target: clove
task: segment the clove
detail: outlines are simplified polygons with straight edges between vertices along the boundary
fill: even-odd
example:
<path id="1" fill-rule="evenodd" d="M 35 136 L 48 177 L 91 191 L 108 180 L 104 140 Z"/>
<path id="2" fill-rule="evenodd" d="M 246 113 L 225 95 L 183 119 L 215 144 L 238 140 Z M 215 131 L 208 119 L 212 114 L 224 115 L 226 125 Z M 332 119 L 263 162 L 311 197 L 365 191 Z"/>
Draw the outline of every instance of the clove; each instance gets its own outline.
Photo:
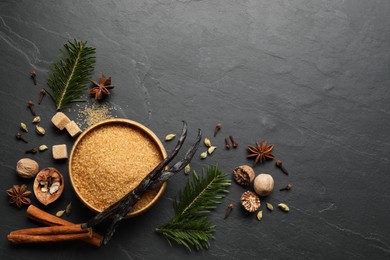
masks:
<path id="1" fill-rule="evenodd" d="M 29 153 L 33 154 L 37 153 L 38 150 L 35 148 L 33 148 L 28 150 L 24 153 Z"/>
<path id="2" fill-rule="evenodd" d="M 289 184 L 286 185 L 286 187 L 280 189 L 280 191 L 291 190 L 292 186 L 293 185 L 289 183 Z"/>
<path id="3" fill-rule="evenodd" d="M 34 85 L 37 85 L 36 75 L 37 77 L 36 73 L 37 72 L 33 69 L 30 74 L 30 76 L 33 81 Z"/>
<path id="4" fill-rule="evenodd" d="M 224 218 L 225 219 L 229 218 L 228 217 L 231 213 L 234 207 L 234 204 L 232 203 L 230 203 L 227 208 L 226 211 Z"/>
<path id="5" fill-rule="evenodd" d="M 22 133 L 17 132 L 16 135 L 16 139 L 21 140 L 26 143 L 28 143 L 28 141 L 20 134 Z"/>
<path id="6" fill-rule="evenodd" d="M 40 105 L 43 99 L 46 94 L 46 91 L 43 87 L 40 91 L 39 99 L 38 104 Z"/>
<path id="7" fill-rule="evenodd" d="M 289 175 L 288 172 L 283 165 L 281 160 L 276 160 L 275 163 L 276 167 L 280 168 L 282 172 L 286 174 L 287 175 Z"/>
<path id="8" fill-rule="evenodd" d="M 28 102 L 28 107 L 33 115 L 36 116 L 36 113 L 34 108 L 34 104 L 31 100 L 29 101 Z"/>
<path id="9" fill-rule="evenodd" d="M 235 141 L 234 137 L 230 135 L 229 137 L 232 143 L 233 147 L 233 148 L 237 148 L 238 147 L 238 143 Z"/>
<path id="10" fill-rule="evenodd" d="M 214 136 L 215 138 L 218 132 L 219 132 L 222 127 L 221 123 L 217 123 L 219 124 L 216 124 L 214 132 Z"/>
<path id="11" fill-rule="evenodd" d="M 230 145 L 228 140 L 229 139 L 225 138 L 225 145 L 226 149 L 230 149 Z"/>

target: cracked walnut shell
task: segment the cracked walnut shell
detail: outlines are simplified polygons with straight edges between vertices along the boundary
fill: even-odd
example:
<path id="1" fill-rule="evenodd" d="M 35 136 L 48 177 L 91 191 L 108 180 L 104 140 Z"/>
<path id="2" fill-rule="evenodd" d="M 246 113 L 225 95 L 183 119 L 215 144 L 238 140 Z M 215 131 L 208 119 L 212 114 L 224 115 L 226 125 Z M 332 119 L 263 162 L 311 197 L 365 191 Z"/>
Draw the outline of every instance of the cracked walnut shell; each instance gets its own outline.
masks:
<path id="1" fill-rule="evenodd" d="M 241 197 L 241 203 L 245 210 L 249 212 L 253 212 L 260 208 L 261 203 L 259 198 L 257 194 L 253 192 L 249 191 L 247 191 L 243 193 Z"/>
<path id="2" fill-rule="evenodd" d="M 57 200 L 61 195 L 63 191 L 64 187 L 64 179 L 60 172 L 57 169 L 50 167 L 42 169 L 35 178 L 33 187 L 34 193 L 39 202 L 45 205 L 47 205 Z"/>
<path id="3" fill-rule="evenodd" d="M 233 171 L 233 177 L 235 181 L 239 184 L 243 186 L 247 186 L 254 180 L 255 174 L 254 169 L 253 171 L 252 167 L 245 165 L 241 165 L 243 166 L 236 167 Z"/>

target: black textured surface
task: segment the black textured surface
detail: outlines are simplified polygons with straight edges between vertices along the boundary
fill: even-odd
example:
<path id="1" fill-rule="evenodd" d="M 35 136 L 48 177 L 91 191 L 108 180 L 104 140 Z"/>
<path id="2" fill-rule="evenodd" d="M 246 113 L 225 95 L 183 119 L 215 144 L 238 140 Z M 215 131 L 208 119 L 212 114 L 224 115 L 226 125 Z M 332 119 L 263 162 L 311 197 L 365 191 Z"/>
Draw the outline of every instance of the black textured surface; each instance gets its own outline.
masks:
<path id="1" fill-rule="evenodd" d="M 280 0 L 276 1 L 248 0 L 175 1 L 171 0 L 113 1 L 4 1 L 0 3 L 1 146 L 0 183 L 1 196 L 0 259 L 109 259 L 180 259 L 187 258 L 228 259 L 252 259 L 257 258 L 280 259 L 388 259 L 390 255 L 389 193 L 390 113 L 389 97 L 390 69 L 390 1 L 336 0 L 328 1 Z M 218 136 L 210 140 L 219 147 L 212 156 L 202 161 L 196 156 L 191 165 L 198 172 L 209 164 L 218 163 L 221 169 L 229 174 L 235 166 L 253 163 L 246 159 L 246 146 L 264 138 L 275 145 L 275 156 L 283 160 L 291 175 L 287 177 L 270 162 L 255 167 L 256 173 L 267 172 L 274 176 L 277 188 L 266 200 L 275 204 L 284 201 L 292 210 L 287 214 L 277 210 L 271 213 L 265 210 L 263 220 L 259 223 L 253 215 L 245 214 L 238 205 L 227 220 L 222 220 L 227 203 L 237 203 L 245 189 L 233 183 L 223 203 L 210 214 L 210 220 L 218 226 L 209 250 L 189 253 L 175 245 L 171 247 L 164 238 L 152 231 L 173 215 L 171 202 L 188 177 L 181 175 L 172 178 L 162 199 L 147 214 L 122 222 L 109 245 L 97 249 L 80 242 L 70 243 L 13 247 L 7 242 L 6 235 L 10 230 L 37 226 L 26 218 L 24 209 L 9 206 L 5 190 L 16 184 L 26 183 L 31 188 L 33 182 L 20 179 L 15 173 L 15 165 L 30 145 L 17 142 L 14 136 L 21 122 L 29 123 L 32 117 L 25 105 L 29 99 L 36 101 L 41 87 L 46 85 L 48 67 L 64 43 L 74 38 L 87 41 L 97 49 L 94 79 L 100 71 L 112 77 L 115 88 L 108 102 L 115 116 L 132 119 L 146 125 L 162 139 L 166 134 L 180 131 L 182 119 L 189 123 L 189 142 L 195 138 L 197 128 L 201 128 L 206 136 L 212 136 L 215 124 L 219 121 L 224 125 Z M 48 97 L 37 109 L 48 133 L 43 137 L 28 133 L 31 145 L 67 143 L 71 147 L 73 140 L 53 127 L 49 120 L 56 110 Z M 93 214 L 81 204 L 68 182 L 62 198 L 45 209 L 53 214 L 72 200 L 74 208 L 70 221 L 83 222 Z M 49 151 L 31 156 L 43 166 L 55 166 L 67 176 L 67 163 L 53 162 Z M 231 134 L 235 136 L 240 147 L 225 151 L 223 138 Z M 28 75 L 33 67 L 38 71 L 38 86 L 33 85 Z M 65 113 L 74 118 L 82 108 L 75 105 Z M 288 181 L 294 185 L 290 192 L 278 192 Z M 174 143 L 164 143 L 169 152 Z M 33 204 L 43 208 L 34 198 Z"/>

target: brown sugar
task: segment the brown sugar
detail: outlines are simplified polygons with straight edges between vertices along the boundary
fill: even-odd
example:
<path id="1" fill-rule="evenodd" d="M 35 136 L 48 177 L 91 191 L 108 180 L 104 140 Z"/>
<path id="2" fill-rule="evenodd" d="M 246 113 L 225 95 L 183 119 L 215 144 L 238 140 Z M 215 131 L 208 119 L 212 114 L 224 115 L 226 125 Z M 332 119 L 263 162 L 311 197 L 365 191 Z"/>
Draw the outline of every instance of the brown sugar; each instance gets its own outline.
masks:
<path id="1" fill-rule="evenodd" d="M 137 186 L 142 180 L 163 158 L 163 156 L 157 144 L 144 132 L 136 127 L 132 128 L 124 124 L 103 124 L 90 131 L 88 135 L 84 135 L 74 150 L 71 165 L 72 177 L 73 184 L 80 197 L 96 210 L 101 211 L 117 201 Z M 151 202 L 157 194 L 159 189 L 155 189 L 145 193 L 133 208 L 133 212 L 141 209 Z"/>

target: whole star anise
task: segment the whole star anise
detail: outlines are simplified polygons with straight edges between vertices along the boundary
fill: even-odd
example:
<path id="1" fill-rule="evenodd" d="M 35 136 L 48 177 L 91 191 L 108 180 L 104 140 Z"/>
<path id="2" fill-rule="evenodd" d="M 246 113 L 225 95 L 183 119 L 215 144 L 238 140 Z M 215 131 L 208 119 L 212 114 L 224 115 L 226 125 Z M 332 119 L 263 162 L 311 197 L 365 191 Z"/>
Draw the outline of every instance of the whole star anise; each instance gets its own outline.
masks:
<path id="1" fill-rule="evenodd" d="M 256 146 L 248 146 L 248 150 L 250 151 L 250 154 L 246 157 L 249 158 L 255 157 L 254 167 L 258 162 L 261 163 L 265 162 L 266 159 L 272 159 L 275 157 L 274 156 L 271 152 L 273 148 L 273 146 L 275 145 L 271 144 L 267 146 L 267 141 L 263 139 L 260 145 L 257 139 L 256 144 Z"/>
<path id="2" fill-rule="evenodd" d="M 24 205 L 28 205 L 31 204 L 31 199 L 28 197 L 31 193 L 31 191 L 27 190 L 27 186 L 24 184 L 20 185 L 22 186 L 16 185 L 12 185 L 14 186 L 6 191 L 8 195 L 10 198 L 9 202 L 11 203 L 9 204 L 16 204 L 17 207 L 20 208 Z"/>
<path id="3" fill-rule="evenodd" d="M 91 80 L 92 84 L 92 88 L 89 93 L 90 95 L 94 95 L 95 96 L 95 100 L 99 100 L 103 98 L 103 94 L 106 95 L 110 95 L 110 91 L 107 89 L 111 89 L 115 87 L 112 85 L 111 84 L 111 77 L 106 78 L 102 73 L 103 72 L 100 72 L 98 82 Z"/>

